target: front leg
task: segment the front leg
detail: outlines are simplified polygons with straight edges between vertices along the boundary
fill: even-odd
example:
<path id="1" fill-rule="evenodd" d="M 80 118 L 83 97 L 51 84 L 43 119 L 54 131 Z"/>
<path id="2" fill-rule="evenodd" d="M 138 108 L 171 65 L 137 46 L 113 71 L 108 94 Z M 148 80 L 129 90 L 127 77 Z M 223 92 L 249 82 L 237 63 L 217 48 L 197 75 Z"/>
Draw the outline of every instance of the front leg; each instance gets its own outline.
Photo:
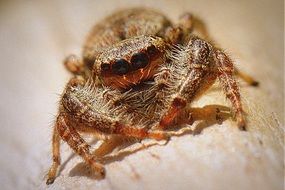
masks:
<path id="1" fill-rule="evenodd" d="M 52 184 L 54 181 L 58 167 L 59 163 L 59 140 L 60 138 L 68 144 L 74 151 L 76 153 L 82 157 L 88 165 L 90 165 L 93 170 L 103 176 L 105 175 L 105 170 L 103 166 L 104 165 L 102 165 L 96 161 L 96 157 L 90 153 L 90 149 L 89 151 L 90 146 L 84 141 L 76 130 L 71 124 L 67 124 L 68 120 L 69 120 L 67 115 L 64 115 L 60 114 L 57 119 L 54 131 L 53 144 L 53 164 L 50 169 L 48 175 L 47 184 Z"/>
<path id="2" fill-rule="evenodd" d="M 168 28 L 165 35 L 168 42 L 172 44 L 177 44 L 188 45 L 184 43 L 186 42 L 187 43 L 189 39 L 190 36 L 196 35 L 208 41 L 213 42 L 214 40 L 210 38 L 207 28 L 204 22 L 199 18 L 190 13 L 186 12 L 180 16 L 179 20 L 177 24 Z M 257 86 L 259 85 L 258 81 L 251 76 L 239 70 L 233 66 L 234 68 L 234 75 L 238 76 L 240 78 L 248 84 L 252 86 Z"/>
<path id="3" fill-rule="evenodd" d="M 48 185 L 53 183 L 57 174 L 57 171 L 60 164 L 60 137 L 58 133 L 57 127 L 55 126 L 53 130 L 52 143 L 52 159 L 53 161 L 52 166 L 51 166 L 47 175 L 47 179 L 46 184 Z"/>
<path id="4" fill-rule="evenodd" d="M 233 76 L 233 65 L 230 59 L 222 51 L 217 49 L 207 42 L 197 37 L 192 37 L 187 46 L 181 48 L 172 56 L 173 64 L 178 66 L 180 63 L 181 74 L 176 77 L 179 81 L 177 91 L 169 103 L 169 107 L 162 116 L 158 127 L 163 129 L 171 124 L 177 116 L 178 116 L 188 103 L 190 103 L 204 93 L 215 81 L 217 77 L 219 78 L 227 97 L 231 102 L 235 112 L 239 128 L 244 130 L 245 126 L 245 121 L 242 108 L 238 86 Z"/>
<path id="5" fill-rule="evenodd" d="M 77 56 L 72 54 L 72 55 L 67 56 L 64 61 L 64 65 L 67 70 L 73 74 L 76 75 L 82 74 L 84 71 L 84 64 Z"/>
<path id="6" fill-rule="evenodd" d="M 177 81 L 175 86 L 176 92 L 172 97 L 170 101 L 167 109 L 161 118 L 158 128 L 163 129 L 170 125 L 186 106 L 187 104 L 192 102 L 196 98 L 203 94 L 203 92 L 209 88 L 214 82 L 217 76 L 216 73 L 211 73 L 213 65 L 210 64 L 211 58 L 210 56 L 212 52 L 212 46 L 206 42 L 201 40 L 197 37 L 193 37 L 186 46 L 173 51 L 170 57 L 172 60 L 170 67 L 174 67 L 173 66 L 178 68 L 174 71 L 174 77 Z"/>
<path id="7" fill-rule="evenodd" d="M 63 62 L 66 69 L 75 76 L 80 76 L 86 79 L 90 76 L 91 72 L 90 70 L 83 60 L 82 60 L 75 55 L 72 54 L 72 55 L 67 56 Z"/>
<path id="8" fill-rule="evenodd" d="M 82 131 L 87 131 L 85 132 L 91 133 L 95 132 L 110 135 L 114 134 L 141 139 L 149 138 L 153 139 L 160 140 L 168 139 L 168 134 L 161 131 L 154 131 L 147 129 L 147 126 L 137 126 L 136 121 L 132 121 L 132 119 L 128 111 L 123 107 L 117 106 L 119 107 L 115 108 L 112 101 L 107 99 L 104 95 L 105 92 L 104 87 L 97 89 L 96 88 L 95 84 L 90 81 L 83 86 L 80 85 L 72 87 L 68 86 L 65 92 L 62 96 L 62 100 L 61 101 L 64 112 L 73 117 L 75 123 L 77 123 L 77 128 Z"/>

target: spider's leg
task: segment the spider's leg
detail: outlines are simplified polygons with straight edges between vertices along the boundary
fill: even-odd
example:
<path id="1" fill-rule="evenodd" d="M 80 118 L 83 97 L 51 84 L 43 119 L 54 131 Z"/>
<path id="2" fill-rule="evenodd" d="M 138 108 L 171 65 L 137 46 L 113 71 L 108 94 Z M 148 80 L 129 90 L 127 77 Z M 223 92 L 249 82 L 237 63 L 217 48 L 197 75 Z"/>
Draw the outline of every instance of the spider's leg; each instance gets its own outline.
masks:
<path id="1" fill-rule="evenodd" d="M 80 75 L 76 75 L 72 77 L 69 81 L 66 86 L 67 86 L 67 88 L 75 87 L 81 85 L 82 85 L 86 82 L 84 78 Z"/>
<path id="2" fill-rule="evenodd" d="M 104 163 L 109 160 L 118 157 L 124 157 L 131 154 L 147 148 L 156 145 L 161 145 L 160 143 L 156 141 L 151 143 L 144 144 L 140 143 L 140 146 L 137 147 L 133 149 L 120 149 L 119 152 L 113 155 L 107 155 L 110 153 L 116 148 L 128 142 L 132 142 L 131 144 L 132 146 L 132 143 L 136 143 L 138 142 L 137 139 L 133 138 L 128 138 L 117 135 L 113 136 L 112 136 L 101 144 L 93 153 L 98 159 Z M 172 137 L 172 134 L 169 134 L 169 136 L 171 135 Z"/>
<path id="3" fill-rule="evenodd" d="M 259 82 L 249 75 L 239 70 L 235 67 L 234 70 L 234 74 L 243 80 L 248 84 L 252 86 L 258 86 L 259 84 Z"/>
<path id="4" fill-rule="evenodd" d="M 196 35 L 202 38 L 207 41 L 214 42 L 214 40 L 210 38 L 209 34 L 208 33 L 207 28 L 205 24 L 202 20 L 195 16 L 190 13 L 186 12 L 187 13 L 182 14 L 179 19 L 178 24 L 171 27 L 167 30 L 166 35 L 167 39 L 174 44 L 180 43 L 181 44 L 185 44 L 182 42 L 186 42 L 190 39 L 186 39 L 191 35 Z M 234 68 L 234 74 L 239 77 L 247 83 L 252 86 L 258 86 L 259 82 L 249 75 L 241 71 L 236 68 Z"/>
<path id="5" fill-rule="evenodd" d="M 233 66 L 232 62 L 224 52 L 214 47 L 209 43 L 197 37 L 192 37 L 187 46 L 177 52 L 174 60 L 174 64 L 178 65 L 178 61 L 181 65 L 181 70 L 187 70 L 187 72 L 178 77 L 180 81 L 178 87 L 177 93 L 173 97 L 167 110 L 163 115 L 158 128 L 164 128 L 170 125 L 173 121 L 181 112 L 185 107 L 187 103 L 191 103 L 193 100 L 201 95 L 213 84 L 217 77 L 219 78 L 227 97 L 231 102 L 236 114 L 238 125 L 241 129 L 245 129 L 245 120 L 243 115 L 243 111 L 241 103 L 239 90 L 236 82 L 233 76 Z"/>
<path id="6" fill-rule="evenodd" d="M 203 38 L 211 41 L 208 32 L 207 28 L 203 21 L 199 18 L 188 12 L 184 12 L 179 18 L 178 23 L 173 25 L 173 26 L 168 27 L 165 34 L 166 38 L 166 40 L 172 43 L 173 44 L 183 44 L 183 42 L 187 41 L 187 40 L 190 35 L 190 34 L 194 34 Z"/>
<path id="7" fill-rule="evenodd" d="M 64 61 L 64 65 L 67 70 L 74 75 L 79 75 L 84 77 L 85 79 L 89 77 L 87 76 L 90 76 L 90 70 L 84 63 L 84 62 L 75 55 L 71 54 L 72 55 L 67 56 Z"/>
<path id="8" fill-rule="evenodd" d="M 128 117 L 128 110 L 125 110 L 125 107 L 119 108 L 115 111 L 113 107 L 110 107 L 111 102 L 106 101 L 105 99 L 103 100 L 102 92 L 99 92 L 88 86 L 82 87 L 78 86 L 73 88 L 66 88 L 66 92 L 62 95 L 62 103 L 65 111 L 73 117 L 75 121 L 81 124 L 77 125 L 79 130 L 87 131 L 90 133 L 94 132 L 101 133 L 108 135 L 116 134 L 128 137 L 132 137 L 140 139 L 150 138 L 158 140 L 168 139 L 167 133 L 160 131 L 153 131 L 148 129 L 143 126 L 138 126 L 134 125 L 130 122 L 131 118 Z M 86 129 L 79 129 L 82 125 Z"/>
<path id="9" fill-rule="evenodd" d="M 169 106 L 166 111 L 163 115 L 160 121 L 158 128 L 162 129 L 170 125 L 177 116 L 178 116 L 188 103 L 191 103 L 194 99 L 198 97 L 213 84 L 218 74 L 211 72 L 213 66 L 211 63 L 210 65 L 212 46 L 206 42 L 196 37 L 192 37 L 187 46 L 178 50 L 173 57 L 173 63 L 177 68 L 172 72 L 176 72 L 176 74 L 173 74 L 178 81 L 176 85 L 174 85 L 178 87 L 176 92 L 173 96 L 172 94 L 172 98 L 169 102 Z"/>
<path id="10" fill-rule="evenodd" d="M 92 152 L 96 157 L 101 158 L 110 153 L 117 147 L 123 144 L 126 140 L 125 138 L 118 136 L 111 136 L 110 138 L 105 140 L 97 149 Z"/>
<path id="11" fill-rule="evenodd" d="M 243 110 L 241 102 L 240 95 L 237 83 L 233 76 L 234 74 L 234 69 L 233 64 L 229 57 L 222 50 L 216 49 L 214 51 L 214 57 L 218 75 L 219 80 L 222 86 L 227 98 L 230 100 L 233 106 L 236 116 L 239 128 L 241 129 L 245 129 L 245 119 L 243 114 Z"/>
<path id="12" fill-rule="evenodd" d="M 192 102 L 195 98 L 197 98 L 205 92 L 214 82 L 216 78 L 216 75 L 211 75 L 207 73 L 207 71 L 200 68 L 192 68 L 188 73 L 187 77 L 182 81 L 181 82 L 180 87 L 177 93 L 174 95 L 169 107 L 165 113 L 163 115 L 160 121 L 158 128 L 163 129 L 171 125 L 178 116 L 178 115 L 182 114 L 182 112 L 185 108 L 187 104 L 188 103 Z"/>
<path id="13" fill-rule="evenodd" d="M 193 124 L 193 122 L 201 120 L 201 121 L 205 121 L 213 123 L 220 123 L 231 116 L 230 110 L 228 107 L 219 105 L 206 105 L 208 106 L 200 107 L 187 107 L 177 116 L 172 124 L 174 126 L 185 124 Z"/>
<path id="14" fill-rule="evenodd" d="M 57 119 L 57 129 L 60 136 L 73 150 L 85 160 L 85 162 L 89 164 L 93 170 L 97 172 L 101 175 L 104 176 L 105 172 L 103 165 L 99 164 L 96 160 L 97 158 L 92 155 L 89 149 L 90 147 L 80 135 L 77 131 L 75 127 L 73 127 L 74 123 L 69 121 L 69 116 L 67 115 L 59 115 Z M 72 125 L 70 124 L 73 123 Z"/>
<path id="15" fill-rule="evenodd" d="M 195 35 L 199 36 L 204 39 L 211 41 L 207 28 L 203 20 L 202 20 L 198 17 L 188 12 L 184 12 L 179 18 L 179 20 L 177 26 L 181 28 L 182 29 L 181 31 L 183 32 L 184 40 L 191 34 L 191 35 Z"/>
<path id="16" fill-rule="evenodd" d="M 52 159 L 53 161 L 52 166 L 51 166 L 47 175 L 47 179 L 46 184 L 48 184 L 48 185 L 53 183 L 55 179 L 57 172 L 58 167 L 60 164 L 60 137 L 57 130 L 57 129 L 56 125 L 53 130 L 52 143 Z"/>
<path id="17" fill-rule="evenodd" d="M 68 117 L 62 114 L 63 115 L 60 114 L 57 118 L 57 119 L 54 131 L 53 142 L 53 164 L 50 169 L 48 175 L 47 184 L 51 184 L 53 183 L 56 176 L 57 169 L 59 165 L 59 145 L 60 138 L 64 141 L 79 155 L 85 160 L 85 162 L 89 164 L 93 170 L 97 172 L 101 175 L 104 176 L 105 171 L 103 166 L 95 161 L 95 160 L 94 156 L 90 153 L 89 148 L 90 147 L 81 137 L 77 132 L 73 126 L 67 124 L 66 122 L 68 121 Z"/>
<path id="18" fill-rule="evenodd" d="M 84 65 L 83 63 L 77 56 L 72 54 L 72 55 L 67 56 L 64 61 L 64 65 L 68 71 L 72 73 L 73 74 L 80 74 L 82 73 L 84 69 Z"/>

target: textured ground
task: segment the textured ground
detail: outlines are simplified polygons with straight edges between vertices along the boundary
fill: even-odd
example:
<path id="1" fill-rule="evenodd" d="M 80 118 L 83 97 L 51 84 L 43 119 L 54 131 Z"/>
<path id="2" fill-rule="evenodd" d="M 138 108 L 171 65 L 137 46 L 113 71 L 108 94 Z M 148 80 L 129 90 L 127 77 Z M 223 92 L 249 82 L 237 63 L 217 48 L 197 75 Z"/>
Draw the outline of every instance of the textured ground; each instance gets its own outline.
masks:
<path id="1" fill-rule="evenodd" d="M 61 64 L 65 56 L 71 53 L 80 55 L 82 42 L 92 25 L 118 8 L 141 6 L 152 7 L 162 11 L 174 22 L 182 12 L 189 11 L 197 15 L 204 20 L 213 39 L 233 56 L 238 67 L 256 77 L 261 83 L 260 88 L 252 88 L 241 82 L 241 90 L 246 111 L 248 115 L 249 130 L 245 133 L 237 130 L 234 122 L 229 119 L 221 125 L 212 125 L 206 128 L 198 135 L 189 134 L 174 138 L 165 146 L 154 146 L 127 156 L 112 159 L 106 164 L 107 176 L 102 180 L 95 180 L 87 176 L 85 170 L 79 167 L 80 159 L 76 156 L 68 159 L 73 153 L 65 144 L 62 149 L 63 155 L 62 161 L 66 163 L 55 183 L 47 189 L 215 189 L 263 189 L 280 190 L 284 188 L 284 157 L 284 109 L 284 96 L 283 23 L 284 4 L 281 0 L 271 1 L 267 0 L 215 1 L 149 1 L 130 0 L 126 1 L 85 1 L 81 3 L 76 1 L 24 1 L 0 3 L 0 56 L 1 60 L 0 79 L 0 150 L 0 179 L 1 189 L 46 189 L 44 176 L 51 163 L 50 150 L 51 127 L 57 110 L 57 102 L 66 82 L 70 77 Z M 215 86 L 202 99 L 195 103 L 196 107 L 211 104 L 230 105 L 225 100 L 219 88 Z"/>

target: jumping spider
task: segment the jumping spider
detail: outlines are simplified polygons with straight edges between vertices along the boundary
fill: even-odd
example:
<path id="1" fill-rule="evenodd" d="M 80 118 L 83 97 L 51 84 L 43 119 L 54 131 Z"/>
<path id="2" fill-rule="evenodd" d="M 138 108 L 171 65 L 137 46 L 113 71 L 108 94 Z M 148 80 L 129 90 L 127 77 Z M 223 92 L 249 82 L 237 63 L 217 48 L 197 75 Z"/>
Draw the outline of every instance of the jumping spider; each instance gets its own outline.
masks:
<path id="1" fill-rule="evenodd" d="M 195 19 L 189 12 L 180 17 L 178 24 L 173 24 L 163 15 L 150 9 L 137 8 L 118 12 L 108 17 L 93 28 L 84 45 L 82 61 L 73 55 L 68 57 L 64 62 L 66 67 L 74 76 L 67 85 L 62 95 L 59 107 L 59 112 L 54 127 L 52 142 L 53 163 L 48 173 L 47 185 L 54 182 L 60 161 L 60 140 L 65 141 L 94 171 L 103 176 L 105 172 L 103 165 L 99 163 L 99 157 L 109 152 L 117 137 L 133 137 L 139 139 L 149 138 L 159 140 L 168 139 L 173 133 L 164 129 L 179 124 L 191 124 L 193 120 L 193 110 L 187 106 L 201 95 L 218 79 L 227 97 L 231 101 L 236 118 L 238 127 L 243 130 L 246 124 L 237 83 L 232 75 L 236 74 L 252 85 L 258 84 L 252 78 L 234 69 L 233 63 L 226 53 L 209 42 L 193 35 L 195 28 Z M 81 136 L 82 132 L 105 137 L 103 143 L 94 153 L 90 152 L 90 147 Z M 195 115 L 207 117 L 210 111 L 206 109 Z"/>

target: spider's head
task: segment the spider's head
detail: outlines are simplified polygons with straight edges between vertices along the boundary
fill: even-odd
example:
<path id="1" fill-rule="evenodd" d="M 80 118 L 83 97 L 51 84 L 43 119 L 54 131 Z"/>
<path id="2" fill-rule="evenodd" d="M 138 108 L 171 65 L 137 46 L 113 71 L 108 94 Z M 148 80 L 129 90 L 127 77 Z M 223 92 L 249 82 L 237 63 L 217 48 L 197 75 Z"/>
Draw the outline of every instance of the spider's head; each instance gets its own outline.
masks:
<path id="1" fill-rule="evenodd" d="M 158 37 L 148 36 L 140 36 L 132 38 L 120 42 L 103 51 L 96 59 L 93 70 L 100 80 L 104 85 L 114 87 L 112 88 L 126 89 L 148 79 L 152 78 L 156 72 L 159 65 L 163 63 L 166 46 L 164 40 Z"/>

